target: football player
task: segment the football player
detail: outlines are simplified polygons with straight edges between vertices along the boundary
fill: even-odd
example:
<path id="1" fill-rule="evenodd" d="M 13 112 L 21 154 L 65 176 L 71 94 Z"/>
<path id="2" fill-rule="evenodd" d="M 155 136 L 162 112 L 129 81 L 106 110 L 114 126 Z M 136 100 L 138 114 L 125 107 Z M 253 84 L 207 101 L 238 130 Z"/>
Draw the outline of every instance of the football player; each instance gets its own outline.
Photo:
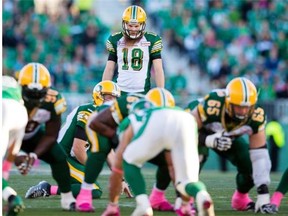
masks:
<path id="1" fill-rule="evenodd" d="M 146 22 L 146 13 L 140 6 L 132 5 L 125 9 L 122 16 L 122 32 L 117 32 L 110 36 L 106 43 L 106 47 L 109 53 L 109 55 L 103 75 L 102 80 L 112 80 L 116 63 L 118 66 L 118 72 L 117 83 L 124 93 L 145 93 L 149 91 L 151 87 L 150 79 L 151 77 L 151 66 L 153 66 L 155 73 L 155 78 L 156 86 L 160 87 L 164 87 L 165 78 L 162 64 L 161 53 L 163 45 L 162 44 L 162 40 L 157 34 L 150 32 L 145 32 Z"/>
<path id="2" fill-rule="evenodd" d="M 22 200 L 20 196 L 18 196 L 16 191 L 8 185 L 8 179 L 9 173 L 14 157 L 16 156 L 20 149 L 25 132 L 25 128 L 28 121 L 28 117 L 26 109 L 24 106 L 22 98 L 21 88 L 17 82 L 13 77 L 7 76 L 2 76 L 2 127 L 1 131 L 2 147 L 2 160 L 7 156 L 6 161 L 3 162 L 3 172 L 2 185 L 2 197 L 4 201 L 8 202 L 8 207 L 6 215 L 16 215 L 24 209 L 24 205 Z"/>
<path id="3" fill-rule="evenodd" d="M 128 110 L 131 104 L 132 103 L 142 97 L 144 96 L 140 94 L 128 94 L 120 97 L 113 101 L 112 104 L 104 104 L 99 106 L 97 110 L 102 112 L 94 112 L 89 118 L 88 122 L 86 126 L 86 132 L 88 137 L 89 143 L 91 143 L 90 151 L 91 151 L 88 157 L 85 168 L 84 181 L 82 182 L 81 189 L 77 197 L 76 202 L 76 207 L 78 211 L 87 212 L 95 211 L 92 202 L 92 195 L 93 183 L 98 177 L 100 173 L 107 158 L 108 154 L 111 150 L 116 148 L 118 144 L 118 139 L 116 134 L 117 122 L 121 121 L 124 117 L 128 115 Z M 128 197 L 133 197 L 126 183 L 123 180 L 123 192 L 125 192 Z M 89 128 L 90 124 L 95 126 L 101 125 L 100 129 L 101 133 L 93 131 Z"/>
<path id="4" fill-rule="evenodd" d="M 72 192 L 75 198 L 77 196 L 80 190 L 81 183 L 83 182 L 84 177 L 85 165 L 87 158 L 87 154 L 89 151 L 91 145 L 88 141 L 85 129 L 86 124 L 89 117 L 97 108 L 105 102 L 112 100 L 120 96 L 120 89 L 116 83 L 106 80 L 108 81 L 103 81 L 95 85 L 94 89 L 92 94 L 93 102 L 84 104 L 75 108 L 67 117 L 65 123 L 61 129 L 58 136 L 57 143 L 62 146 L 67 156 L 67 160 L 70 170 Z M 45 181 L 41 181 L 38 185 L 32 186 L 26 193 L 25 198 L 34 198 L 60 194 L 58 186 L 52 185 Z M 102 190 L 97 182 L 93 183 L 92 197 L 93 199 L 100 198 L 102 194 Z"/>
<path id="5" fill-rule="evenodd" d="M 102 216 L 112 215 L 113 206 L 115 212 L 120 209 L 117 207 L 118 199 L 118 192 L 121 186 L 121 179 L 124 171 L 125 177 L 130 185 L 136 196 L 137 207 L 132 214 L 133 216 L 142 215 L 153 215 L 153 210 L 146 192 L 144 179 L 140 170 L 144 163 L 153 158 L 163 151 L 168 151 L 167 153 L 171 158 L 174 169 L 170 169 L 172 178 L 175 176 L 176 187 L 182 195 L 196 197 L 198 209 L 198 215 L 215 215 L 212 199 L 206 190 L 205 185 L 198 180 L 199 169 L 199 165 L 197 147 L 198 139 L 197 124 L 194 118 L 179 108 L 173 108 L 174 104 L 171 99 L 165 106 L 155 107 L 155 104 L 146 100 L 140 100 L 133 104 L 128 118 L 124 119 L 120 125 L 120 142 L 116 152 L 116 159 L 113 166 L 110 178 L 110 202 Z M 192 215 L 190 205 L 184 205 L 177 211 L 182 211 L 177 215 Z"/>
<path id="6" fill-rule="evenodd" d="M 69 168 L 66 160 L 66 156 L 62 148 L 56 143 L 61 124 L 61 115 L 66 109 L 66 101 L 59 92 L 51 88 L 51 81 L 50 74 L 46 67 L 39 63 L 29 63 L 22 68 L 19 74 L 18 82 L 22 87 L 22 97 L 24 101 L 24 104 L 28 112 L 28 122 L 25 129 L 25 134 L 22 143 L 21 149 L 23 152 L 16 157 L 15 164 L 22 175 L 28 174 L 37 158 L 41 159 L 50 165 L 53 177 L 56 181 L 61 191 L 61 206 L 63 210 L 75 210 L 75 200 L 71 192 L 70 175 Z"/>
<path id="7" fill-rule="evenodd" d="M 221 90 L 213 91 L 204 98 L 191 112 L 197 121 L 199 130 L 199 145 L 205 146 L 212 149 L 218 154 L 228 159 L 232 164 L 236 166 L 238 171 L 236 179 L 237 185 L 237 189 L 233 195 L 232 200 L 232 208 L 239 211 L 244 211 L 250 209 L 255 209 L 255 212 L 268 213 L 275 213 L 270 203 L 268 187 L 270 183 L 270 172 L 271 164 L 266 145 L 265 129 L 266 119 L 264 110 L 260 107 L 256 105 L 258 95 L 256 88 L 252 82 L 245 78 L 235 78 L 228 83 L 226 90 Z M 254 185 L 257 187 L 257 200 L 255 204 L 247 193 Z M 248 133 L 249 139 L 249 143 L 241 136 Z"/>
<path id="8" fill-rule="evenodd" d="M 96 132 L 105 136 L 111 139 L 117 140 L 116 130 L 121 121 L 126 117 L 127 117 L 129 109 L 132 103 L 144 97 L 143 95 L 135 94 L 129 94 L 122 96 L 114 102 L 110 108 L 107 108 L 100 113 L 96 117 L 91 119 L 88 130 L 92 134 Z M 165 191 L 168 187 L 171 181 L 166 161 L 164 151 L 156 157 L 148 161 L 158 167 L 156 175 L 156 183 L 154 186 L 149 198 L 152 205 L 153 209 L 161 211 L 172 211 L 175 209 L 166 198 L 165 195 Z M 153 97 L 157 96 L 157 105 L 171 103 L 172 96 L 169 91 L 166 98 L 165 96 L 167 91 L 162 88 L 153 88 L 147 93 L 148 97 Z M 168 98 L 165 100 L 163 99 Z"/>

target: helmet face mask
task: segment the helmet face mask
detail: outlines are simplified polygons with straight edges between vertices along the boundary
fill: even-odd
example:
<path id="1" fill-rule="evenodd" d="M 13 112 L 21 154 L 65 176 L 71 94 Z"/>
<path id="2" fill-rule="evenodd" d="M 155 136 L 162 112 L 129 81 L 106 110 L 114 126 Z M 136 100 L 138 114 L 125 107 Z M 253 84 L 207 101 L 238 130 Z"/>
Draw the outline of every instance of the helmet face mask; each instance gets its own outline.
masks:
<path id="1" fill-rule="evenodd" d="M 103 104 L 104 102 L 112 99 L 112 98 L 107 96 L 105 95 L 109 95 L 113 96 L 113 98 L 117 97 L 120 97 L 121 93 L 119 86 L 115 83 L 112 81 L 106 80 L 99 83 L 94 87 L 92 95 L 93 100 L 95 105 L 99 106 Z"/>
<path id="2" fill-rule="evenodd" d="M 175 100 L 172 94 L 167 90 L 163 88 L 162 88 L 157 87 L 150 90 L 149 91 L 146 95 L 145 98 L 153 103 L 154 103 L 155 106 L 160 107 L 158 106 L 167 107 L 174 107 L 175 105 Z"/>
<path id="3" fill-rule="evenodd" d="M 144 10 L 141 7 L 133 5 L 125 9 L 122 16 L 122 26 L 123 32 L 125 36 L 131 39 L 137 39 L 143 36 L 146 25 L 146 14 Z"/>
<path id="4" fill-rule="evenodd" d="M 253 83 L 249 80 L 245 78 L 235 78 L 229 82 L 226 88 L 226 93 L 225 104 L 226 112 L 234 121 L 241 122 L 246 121 L 252 114 L 254 110 L 255 105 L 257 102 L 258 97 L 257 92 L 257 90 Z"/>

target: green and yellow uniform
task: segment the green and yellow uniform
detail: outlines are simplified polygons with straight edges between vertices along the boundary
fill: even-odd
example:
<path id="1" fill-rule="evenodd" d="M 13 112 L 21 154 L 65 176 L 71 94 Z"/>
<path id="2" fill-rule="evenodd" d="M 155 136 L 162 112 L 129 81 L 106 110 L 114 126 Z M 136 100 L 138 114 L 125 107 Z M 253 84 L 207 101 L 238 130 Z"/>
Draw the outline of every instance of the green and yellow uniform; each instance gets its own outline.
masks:
<path id="1" fill-rule="evenodd" d="M 106 47 L 109 53 L 109 59 L 107 60 L 112 60 L 118 64 L 118 72 L 117 83 L 122 91 L 127 92 L 131 92 L 146 93 L 150 90 L 151 86 L 150 80 L 151 76 L 151 68 L 153 59 L 161 58 L 162 44 L 162 39 L 156 34 L 149 32 L 145 32 L 142 38 L 137 41 L 132 45 L 128 45 L 124 35 L 121 31 L 110 36 L 106 43 Z"/>
<path id="2" fill-rule="evenodd" d="M 72 186 L 72 192 L 75 196 L 79 193 L 81 184 L 83 182 L 84 176 L 85 165 L 79 162 L 75 156 L 72 148 L 74 139 L 76 135 L 79 126 L 85 133 L 85 128 L 89 117 L 96 109 L 96 105 L 93 103 L 88 103 L 77 107 L 67 116 L 66 121 L 59 133 L 57 142 L 62 146 L 67 156 L 67 161 L 70 169 L 70 173 Z M 92 193 L 93 198 L 100 198 L 102 194 L 102 190 L 96 181 L 94 185 L 93 184 L 94 189 Z M 85 134 L 85 141 L 87 141 L 85 147 L 88 153 L 90 148 L 90 143 L 89 143 L 86 135 Z M 80 133 L 79 136 L 83 136 Z M 84 139 L 82 137 L 78 139 Z"/>
<path id="3" fill-rule="evenodd" d="M 220 151 L 216 149 L 213 149 L 217 154 L 226 158 L 236 167 L 238 172 L 237 177 L 237 187 L 238 191 L 245 193 L 249 191 L 254 185 L 252 177 L 252 165 L 249 153 L 249 144 L 243 136 L 244 134 L 251 135 L 265 129 L 266 121 L 265 113 L 263 109 L 256 105 L 251 117 L 245 121 L 240 123 L 230 118 L 226 112 L 225 107 L 225 91 L 219 90 L 212 92 L 199 101 L 193 101 L 188 105 L 187 110 L 191 110 L 196 106 L 203 125 L 199 132 L 200 133 L 205 133 L 210 134 L 222 131 L 224 130 L 224 135 L 232 138 L 232 147 L 226 151 Z M 202 149 L 201 153 L 205 155 L 206 148 L 204 143 L 199 143 Z"/>

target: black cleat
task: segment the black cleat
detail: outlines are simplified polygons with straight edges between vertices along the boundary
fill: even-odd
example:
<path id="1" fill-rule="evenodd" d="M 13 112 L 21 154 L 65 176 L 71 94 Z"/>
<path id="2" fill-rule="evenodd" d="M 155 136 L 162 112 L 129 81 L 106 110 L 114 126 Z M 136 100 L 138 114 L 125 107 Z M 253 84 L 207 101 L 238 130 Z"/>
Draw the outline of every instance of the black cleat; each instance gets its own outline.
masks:
<path id="1" fill-rule="evenodd" d="M 27 199 L 31 199 L 41 197 L 48 197 L 52 194 L 50 194 L 50 189 L 51 185 L 47 182 L 45 181 L 41 181 L 36 185 L 29 188 L 25 195 L 26 200 Z"/>

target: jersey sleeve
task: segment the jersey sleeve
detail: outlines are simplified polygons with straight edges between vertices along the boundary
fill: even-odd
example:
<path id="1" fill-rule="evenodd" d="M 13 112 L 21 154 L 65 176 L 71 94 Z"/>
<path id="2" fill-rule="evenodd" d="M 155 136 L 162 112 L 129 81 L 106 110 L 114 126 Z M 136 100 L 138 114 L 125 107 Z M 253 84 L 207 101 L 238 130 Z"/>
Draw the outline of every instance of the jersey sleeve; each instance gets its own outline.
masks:
<path id="1" fill-rule="evenodd" d="M 203 123 L 204 124 L 217 121 L 221 121 L 222 110 L 224 105 L 225 105 L 225 95 L 223 95 L 218 92 L 212 92 L 207 95 L 204 98 L 198 105 L 197 107 L 201 120 Z"/>
<path id="2" fill-rule="evenodd" d="M 77 125 L 85 129 L 85 127 L 87 123 L 88 119 L 91 114 L 92 113 L 86 110 L 79 110 L 77 113 L 77 121 L 76 125 Z"/>
<path id="3" fill-rule="evenodd" d="M 109 53 L 109 55 L 116 56 L 117 58 L 117 42 L 122 33 L 120 32 L 118 32 L 114 34 L 109 37 L 106 42 L 106 48 Z"/>
<path id="4" fill-rule="evenodd" d="M 67 108 L 67 104 L 65 98 L 57 91 L 53 89 L 49 89 L 47 92 L 45 99 L 45 103 L 48 104 L 52 104 L 53 106 L 53 110 L 55 115 L 60 115 L 65 112 Z"/>
<path id="5" fill-rule="evenodd" d="M 150 54 L 152 59 L 161 58 L 161 52 L 163 48 L 163 45 L 162 40 L 160 36 L 154 33 L 150 32 L 145 34 L 147 35 L 146 36 L 148 40 L 149 40 L 151 44 L 150 49 Z"/>
<path id="6" fill-rule="evenodd" d="M 266 126 L 266 115 L 264 109 L 260 107 L 256 107 L 253 112 L 251 116 L 251 119 L 249 123 L 252 129 L 254 134 L 264 130 Z"/>

